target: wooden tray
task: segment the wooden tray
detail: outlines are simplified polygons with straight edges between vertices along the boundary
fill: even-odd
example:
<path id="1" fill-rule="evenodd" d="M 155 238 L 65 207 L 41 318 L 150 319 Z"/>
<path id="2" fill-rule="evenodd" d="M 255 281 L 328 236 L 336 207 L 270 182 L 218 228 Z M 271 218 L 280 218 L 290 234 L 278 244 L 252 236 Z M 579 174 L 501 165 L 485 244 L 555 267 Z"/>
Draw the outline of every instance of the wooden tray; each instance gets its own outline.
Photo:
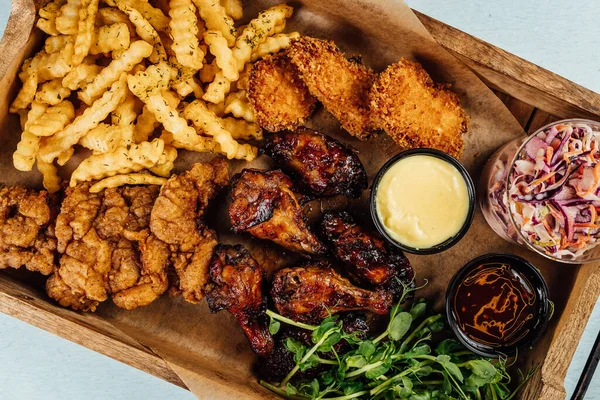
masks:
<path id="1" fill-rule="evenodd" d="M 439 43 L 471 68 L 498 96 L 510 110 L 528 133 L 551 121 L 567 117 L 581 117 L 600 119 L 600 95 L 467 34 L 417 12 L 417 16 Z M 79 314 L 57 307 L 49 302 L 45 293 L 31 280 L 31 276 L 4 270 L 0 275 L 0 311 L 38 327 L 187 389 L 186 385 L 164 360 L 149 349 L 141 345 L 124 334 L 116 333 L 113 327 L 94 314 Z M 574 282 L 564 309 L 560 310 L 560 318 L 547 333 L 551 342 L 542 366 L 521 394 L 521 398 L 546 400 L 564 398 L 565 393 L 563 385 L 567 370 L 589 316 L 600 293 L 600 265 L 590 264 L 579 266 L 564 266 L 573 269 Z M 0 44 L 0 50 L 4 57 L 0 62 L 0 71 L 10 73 L 10 63 L 20 50 L 20 46 L 6 46 L 6 36 Z M 7 24 L 14 25 L 32 21 L 32 17 L 15 11 L 14 6 Z"/>

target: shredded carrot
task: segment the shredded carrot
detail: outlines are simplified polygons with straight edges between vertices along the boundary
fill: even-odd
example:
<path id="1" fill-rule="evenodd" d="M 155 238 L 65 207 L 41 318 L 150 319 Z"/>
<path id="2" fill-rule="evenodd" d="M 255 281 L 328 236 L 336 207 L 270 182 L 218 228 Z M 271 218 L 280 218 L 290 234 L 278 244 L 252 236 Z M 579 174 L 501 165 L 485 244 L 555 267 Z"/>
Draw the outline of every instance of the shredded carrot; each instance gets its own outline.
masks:
<path id="1" fill-rule="evenodd" d="M 580 154 L 584 152 L 580 150 L 575 150 L 573 151 L 564 153 L 563 155 L 563 159 L 566 161 L 568 161 L 571 156 L 575 156 Z"/>
<path id="2" fill-rule="evenodd" d="M 582 248 L 590 241 L 591 237 L 588 235 L 580 235 L 575 242 L 572 242 L 570 243 L 573 247 L 578 248 Z"/>
<path id="3" fill-rule="evenodd" d="M 553 229 L 550 226 L 546 219 L 542 220 L 542 223 L 548 232 L 552 232 Z"/>
<path id="4" fill-rule="evenodd" d="M 545 181 L 549 179 L 554 176 L 557 172 L 558 171 L 554 171 L 550 173 L 539 178 L 538 179 L 531 182 L 529 188 L 536 186 Z"/>
<path id="5" fill-rule="evenodd" d="M 546 156 L 546 163 L 549 164 L 550 164 L 551 161 L 554 153 L 554 149 L 550 146 L 547 147 Z"/>

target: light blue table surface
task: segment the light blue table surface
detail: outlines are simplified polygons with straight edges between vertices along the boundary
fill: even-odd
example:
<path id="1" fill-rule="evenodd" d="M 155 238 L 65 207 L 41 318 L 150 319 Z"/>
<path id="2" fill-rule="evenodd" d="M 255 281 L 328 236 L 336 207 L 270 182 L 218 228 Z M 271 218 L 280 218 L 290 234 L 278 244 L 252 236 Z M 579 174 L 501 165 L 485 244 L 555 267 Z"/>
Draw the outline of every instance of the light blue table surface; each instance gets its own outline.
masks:
<path id="1" fill-rule="evenodd" d="M 600 93 L 600 0 L 476 0 L 408 0 L 411 7 L 478 37 Z M 112 399 L 193 399 L 193 394 L 121 363 L 0 313 L 0 400 L 25 399 L 29 400 Z M 573 390 L 600 326 L 600 309 L 597 305 L 578 348 L 565 383 L 568 392 Z M 600 400 L 600 372 L 597 372 L 585 399 Z M 0 0 L 0 30 L 4 29 L 10 8 L 10 1 Z"/>

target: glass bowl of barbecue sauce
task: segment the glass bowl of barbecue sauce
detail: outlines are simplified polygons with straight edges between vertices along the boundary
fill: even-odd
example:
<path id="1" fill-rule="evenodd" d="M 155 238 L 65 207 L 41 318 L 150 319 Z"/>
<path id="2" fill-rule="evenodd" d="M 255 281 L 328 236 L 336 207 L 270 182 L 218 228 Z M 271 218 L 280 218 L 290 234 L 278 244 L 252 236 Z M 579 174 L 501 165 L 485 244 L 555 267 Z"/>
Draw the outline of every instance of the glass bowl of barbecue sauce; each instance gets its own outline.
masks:
<path id="1" fill-rule="evenodd" d="M 547 285 L 539 270 L 523 258 L 509 254 L 487 254 L 470 261 L 451 280 L 446 295 L 446 312 L 449 325 L 461 342 L 470 350 L 485 357 L 512 356 L 519 350 L 532 346 L 544 333 L 550 316 L 550 305 Z"/>

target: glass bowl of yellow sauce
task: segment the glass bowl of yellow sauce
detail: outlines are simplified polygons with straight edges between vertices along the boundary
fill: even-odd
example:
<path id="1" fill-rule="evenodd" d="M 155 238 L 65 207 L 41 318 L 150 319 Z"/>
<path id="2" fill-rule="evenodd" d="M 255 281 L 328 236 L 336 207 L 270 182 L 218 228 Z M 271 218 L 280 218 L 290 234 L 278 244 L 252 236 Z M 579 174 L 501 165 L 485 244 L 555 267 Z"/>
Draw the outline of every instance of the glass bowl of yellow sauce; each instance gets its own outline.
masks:
<path id="1" fill-rule="evenodd" d="M 404 151 L 391 158 L 380 170 L 375 178 L 371 191 L 370 209 L 375 226 L 382 236 L 391 243 L 406 252 L 416 254 L 434 254 L 448 249 L 460 240 L 468 230 L 473 218 L 475 207 L 475 190 L 473 182 L 465 168 L 454 158 L 438 150 L 425 148 Z"/>

